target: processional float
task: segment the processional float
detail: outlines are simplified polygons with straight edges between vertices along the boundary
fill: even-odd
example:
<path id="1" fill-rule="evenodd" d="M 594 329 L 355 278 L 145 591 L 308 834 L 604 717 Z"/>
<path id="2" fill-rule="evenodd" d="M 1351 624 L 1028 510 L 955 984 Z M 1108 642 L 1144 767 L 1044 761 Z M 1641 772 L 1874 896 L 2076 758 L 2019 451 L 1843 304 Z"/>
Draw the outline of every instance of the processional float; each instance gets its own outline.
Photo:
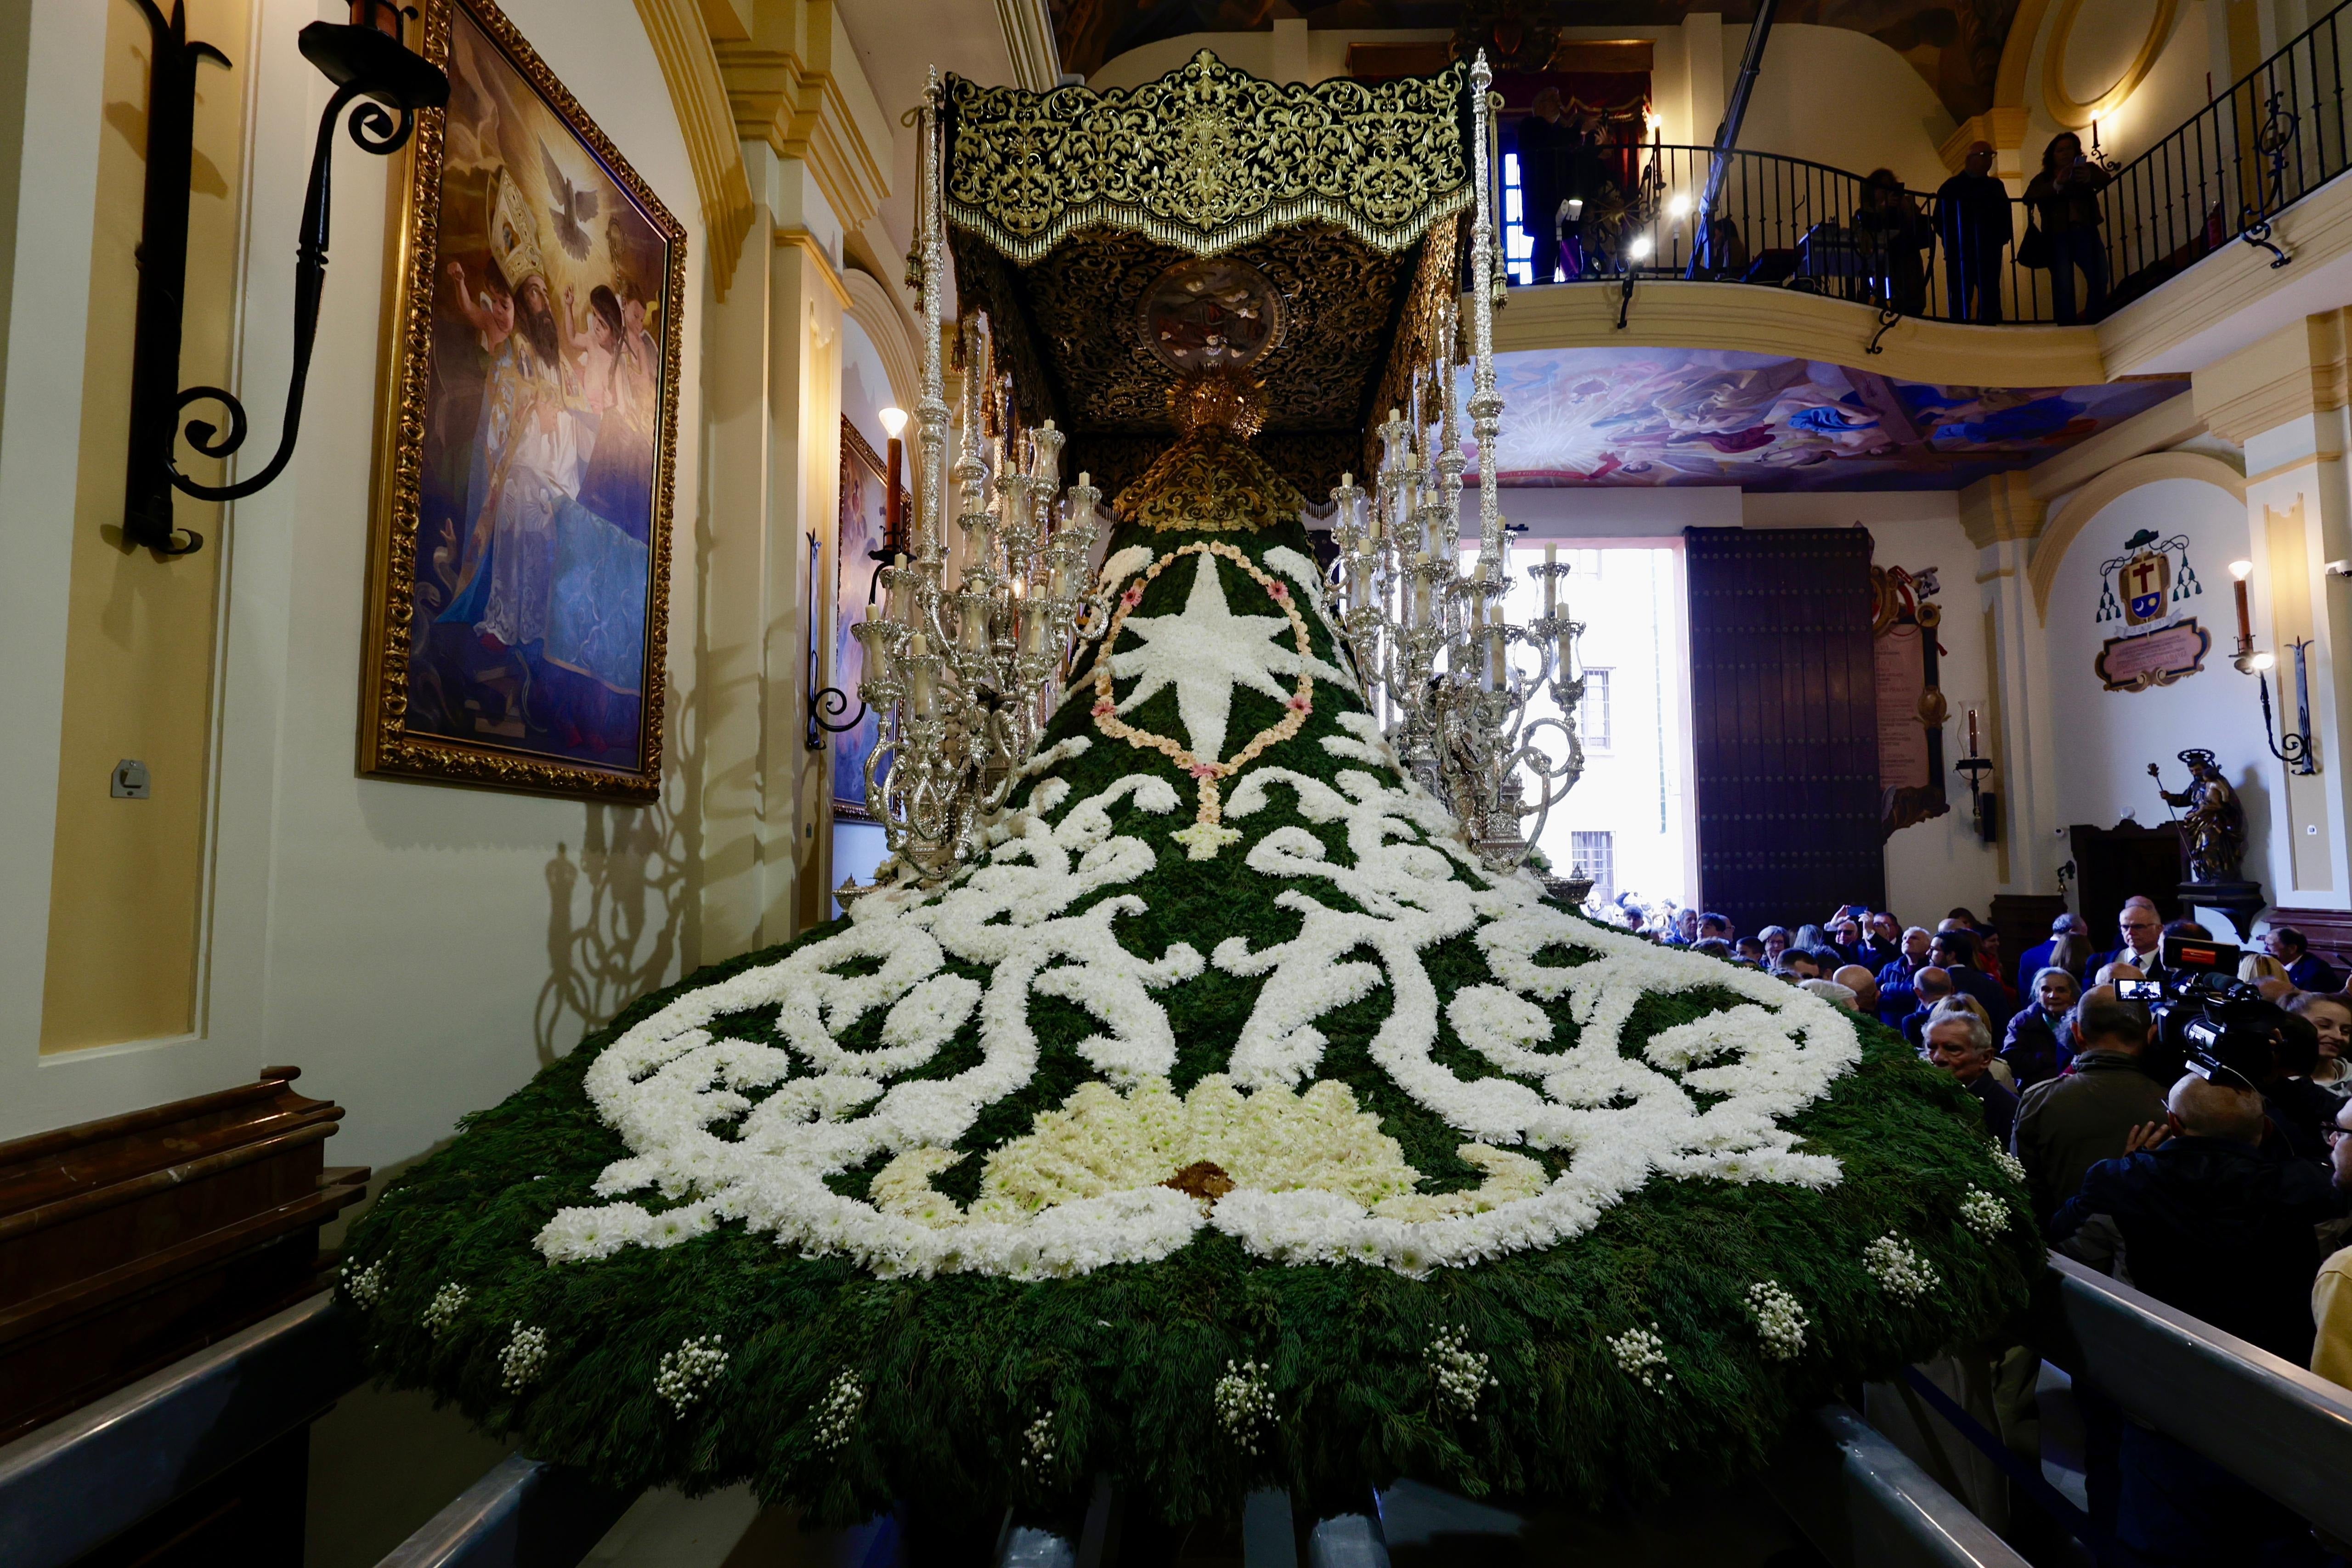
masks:
<path id="1" fill-rule="evenodd" d="M 837 920 L 647 996 L 394 1184 L 353 1233 L 341 1284 L 380 1376 L 431 1389 L 532 1454 L 622 1486 L 732 1484 L 840 1524 L 897 1511 L 919 1542 L 1066 1537 L 1106 1498 L 1144 1531 L 1235 1520 L 1252 1494 L 1287 1493 L 1308 1518 L 1357 1517 L 1395 1479 L 1572 1507 L 1737 1473 L 1831 1390 L 1979 1336 L 2023 1300 L 2042 1260 L 2020 1176 L 1968 1095 L 1886 1030 L 1756 970 L 1654 946 L 1552 902 L 1519 862 L 1577 774 L 1578 632 L 1550 560 L 1516 620 L 1499 486 L 1494 104 L 1483 61 L 1380 83 L 1271 84 L 1203 56 L 1134 90 L 1027 92 L 946 78 L 926 97 L 915 271 L 925 329 L 917 512 L 860 637 L 882 731 L 866 784 L 891 857 Z M 1475 548 L 1465 548 L 1465 417 L 1479 465 Z"/>

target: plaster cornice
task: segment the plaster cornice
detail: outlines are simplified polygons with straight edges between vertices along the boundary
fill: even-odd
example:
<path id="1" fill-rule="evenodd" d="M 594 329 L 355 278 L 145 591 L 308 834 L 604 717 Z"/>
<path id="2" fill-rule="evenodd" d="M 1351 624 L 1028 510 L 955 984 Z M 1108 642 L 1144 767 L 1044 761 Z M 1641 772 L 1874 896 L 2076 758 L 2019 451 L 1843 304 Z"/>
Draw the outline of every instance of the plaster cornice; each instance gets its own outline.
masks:
<path id="1" fill-rule="evenodd" d="M 853 308 L 855 298 L 842 274 L 822 240 L 805 227 L 777 227 L 772 241 L 779 249 L 792 248 L 801 250 L 814 262 L 815 268 L 829 287 L 838 307 L 845 312 Z"/>
<path id="2" fill-rule="evenodd" d="M 1043 91 L 1057 86 L 1061 73 L 1056 39 L 1047 0 L 996 0 L 997 11 L 1016 85 L 1030 91 Z"/>
<path id="3" fill-rule="evenodd" d="M 2147 453 L 2172 448 L 2206 432 L 2207 426 L 2196 411 L 2194 394 L 2185 387 L 2180 393 L 2116 425 L 2104 430 L 2034 465 L 2028 472 L 2035 496 L 2045 502 L 2056 499 L 2119 464 Z"/>
<path id="4" fill-rule="evenodd" d="M 2116 465 L 2086 483 L 2052 517 L 2034 549 L 2028 571 L 2039 622 L 2046 626 L 2048 603 L 2057 570 L 2072 541 L 2096 515 L 2118 497 L 2147 485 L 2172 479 L 2188 479 L 2210 484 L 2226 490 L 2242 507 L 2247 483 L 2238 470 L 2218 457 L 2192 452 L 2163 452 L 2141 455 Z"/>
<path id="5" fill-rule="evenodd" d="M 719 43 L 716 54 L 739 137 L 764 142 L 782 157 L 803 162 L 843 226 L 855 231 L 872 218 L 889 193 L 890 131 L 851 47 L 832 0 L 796 0 L 777 10 L 790 13 L 789 26 L 763 12 L 761 35 L 749 42 Z"/>
<path id="6" fill-rule="evenodd" d="M 2179 353 L 2203 333 L 2352 252 L 2352 182 L 2338 178 L 2294 203 L 2273 220 L 2273 235 L 2295 258 L 2293 267 L 2274 270 L 2267 254 L 2233 242 L 2202 259 L 2180 275 L 2104 319 L 2096 330 L 2105 359 L 2116 376 L 2149 368 L 2189 369 L 2190 364 L 2163 362 L 2165 356 Z"/>
<path id="7" fill-rule="evenodd" d="M 668 90 L 697 185 L 716 296 L 723 301 L 730 288 L 743 241 L 754 215 L 753 202 L 727 92 L 705 19 L 696 0 L 636 0 L 636 7 Z"/>
<path id="8" fill-rule="evenodd" d="M 1643 346 L 1752 351 L 1869 369 L 1888 377 L 1952 385 L 2025 387 L 2084 385 L 2105 382 L 2095 329 L 2087 327 L 1990 326 L 1906 319 L 1886 335 L 1879 356 L 1866 353 L 1878 319 L 1870 307 L 1789 289 L 1766 288 L 1746 284 L 1645 280 L 1637 285 L 1630 309 Z M 1509 306 L 1494 321 L 1497 351 L 1624 345 L 1629 337 L 1615 327 L 1616 289 L 1562 285 L 1511 290 Z"/>
<path id="9" fill-rule="evenodd" d="M 2042 534 L 2046 516 L 2046 504 L 2035 494 L 2029 474 L 2021 469 L 1993 474 L 1962 488 L 1958 496 L 1958 520 L 1971 544 L 1981 550 L 2000 542 L 2036 539 Z"/>
<path id="10" fill-rule="evenodd" d="M 2308 414 L 2343 408 L 2347 403 L 2347 312 L 2339 309 L 2306 318 L 2250 347 L 2197 371 L 2191 382 L 2199 414 L 2214 434 L 2243 446 L 2250 438 Z"/>

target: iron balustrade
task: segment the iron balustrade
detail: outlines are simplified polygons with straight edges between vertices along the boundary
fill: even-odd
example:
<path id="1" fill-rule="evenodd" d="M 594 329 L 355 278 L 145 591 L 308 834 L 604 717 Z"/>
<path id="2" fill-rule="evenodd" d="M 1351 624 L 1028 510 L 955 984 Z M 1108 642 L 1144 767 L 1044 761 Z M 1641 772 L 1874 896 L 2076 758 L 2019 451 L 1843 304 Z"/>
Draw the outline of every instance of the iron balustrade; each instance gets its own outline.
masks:
<path id="1" fill-rule="evenodd" d="M 1985 288 L 1964 298 L 1970 266 L 1952 254 L 1963 214 L 1941 213 L 1934 193 L 1903 190 L 1891 213 L 1873 202 L 1865 175 L 1806 160 L 1758 151 L 1656 143 L 1597 149 L 1598 176 L 1607 183 L 1570 225 L 1561 258 L 1570 281 L 1616 284 L 1623 300 L 1641 281 L 1689 278 L 1784 287 L 1870 306 L 1889 321 L 1906 317 L 2028 324 L 2095 320 L 2151 291 L 2210 254 L 2242 242 L 2269 252 L 2273 267 L 2291 260 L 2271 234 L 2277 214 L 2352 166 L 2347 139 L 2344 53 L 2352 0 L 2347 0 L 2126 166 L 2095 157 L 2109 178 L 2097 192 L 2102 278 L 2075 274 L 2064 310 L 2050 267 L 2022 265 L 2018 251 L 2033 219 L 2021 197 L 2009 199 L 2010 239 L 1994 245 Z M 1517 187 L 1507 194 L 1513 282 L 1528 270 L 1528 217 Z M 1717 161 L 1724 164 L 1706 243 L 1693 228 Z M 2039 172 L 2039 150 L 2028 150 L 2027 177 Z"/>

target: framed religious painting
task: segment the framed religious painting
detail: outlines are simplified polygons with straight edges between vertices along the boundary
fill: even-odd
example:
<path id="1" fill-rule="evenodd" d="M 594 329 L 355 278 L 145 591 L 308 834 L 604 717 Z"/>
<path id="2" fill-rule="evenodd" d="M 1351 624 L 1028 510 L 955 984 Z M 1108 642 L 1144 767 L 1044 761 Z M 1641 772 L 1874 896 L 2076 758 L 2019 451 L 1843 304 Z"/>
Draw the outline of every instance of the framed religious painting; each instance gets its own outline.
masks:
<path id="1" fill-rule="evenodd" d="M 861 702 L 858 690 L 865 676 L 863 647 L 853 634 L 877 589 L 879 560 L 889 522 L 888 480 L 883 462 L 846 416 L 841 424 L 841 455 L 835 562 L 831 685 L 842 693 L 856 722 L 826 737 L 832 752 L 832 801 L 836 819 L 869 820 L 865 783 L 866 763 L 878 742 L 879 716 Z"/>
<path id="2" fill-rule="evenodd" d="M 401 225 L 362 673 L 360 768 L 372 775 L 620 800 L 651 800 L 660 789 L 669 539 L 686 260 L 684 229 L 492 0 L 426 0 L 424 50 L 452 79 L 449 108 L 419 115 Z"/>

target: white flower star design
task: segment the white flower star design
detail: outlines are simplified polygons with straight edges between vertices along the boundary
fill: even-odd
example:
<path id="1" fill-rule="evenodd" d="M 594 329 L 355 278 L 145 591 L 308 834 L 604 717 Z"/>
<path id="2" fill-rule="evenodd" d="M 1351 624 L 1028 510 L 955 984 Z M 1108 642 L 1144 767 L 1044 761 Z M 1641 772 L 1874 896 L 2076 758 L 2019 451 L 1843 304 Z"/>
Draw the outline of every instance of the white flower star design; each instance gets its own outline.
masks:
<path id="1" fill-rule="evenodd" d="M 1109 666 L 1115 678 L 1136 678 L 1136 685 L 1115 710 L 1122 716 L 1173 685 L 1189 748 L 1197 758 L 1218 758 L 1223 756 L 1234 687 L 1245 686 L 1279 702 L 1288 702 L 1294 690 L 1276 678 L 1286 675 L 1294 684 L 1302 666 L 1317 679 L 1346 687 L 1347 678 L 1325 662 L 1275 644 L 1276 636 L 1288 637 L 1291 628 L 1286 617 L 1235 615 L 1231 611 L 1213 555 L 1201 553 L 1184 608 L 1180 614 L 1148 617 L 1129 615 L 1123 625 L 1140 638 L 1140 645 L 1112 654 Z"/>

